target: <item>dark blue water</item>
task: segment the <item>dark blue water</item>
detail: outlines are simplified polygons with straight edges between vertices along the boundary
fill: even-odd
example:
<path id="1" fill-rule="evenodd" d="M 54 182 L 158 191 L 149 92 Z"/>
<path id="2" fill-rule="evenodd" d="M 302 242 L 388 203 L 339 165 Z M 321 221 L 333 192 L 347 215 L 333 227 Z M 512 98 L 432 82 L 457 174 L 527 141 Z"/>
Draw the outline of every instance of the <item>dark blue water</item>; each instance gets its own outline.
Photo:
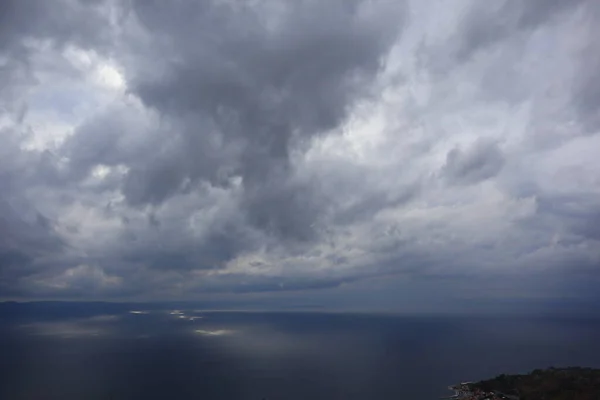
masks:
<path id="1" fill-rule="evenodd" d="M 347 314 L 305 313 L 252 313 L 184 311 L 179 315 L 163 310 L 140 315 L 113 309 L 109 314 L 100 310 L 57 313 L 16 313 L 0 318 L 0 399 L 315 399 L 434 399 L 449 394 L 445 387 L 458 381 L 483 379 L 501 373 L 518 373 L 541 367 L 578 365 L 600 367 L 600 320 L 587 318 L 513 317 L 417 317 Z"/>

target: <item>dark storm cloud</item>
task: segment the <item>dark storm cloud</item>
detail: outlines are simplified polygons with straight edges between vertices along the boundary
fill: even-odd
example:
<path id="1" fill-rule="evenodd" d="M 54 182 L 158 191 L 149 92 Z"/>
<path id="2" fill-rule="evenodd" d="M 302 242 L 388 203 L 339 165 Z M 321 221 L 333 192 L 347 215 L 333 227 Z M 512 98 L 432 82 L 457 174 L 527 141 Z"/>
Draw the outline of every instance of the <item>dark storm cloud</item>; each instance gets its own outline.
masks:
<path id="1" fill-rule="evenodd" d="M 592 1 L 507 1 L 491 4 L 465 0 L 451 1 L 448 6 L 409 1 L 410 11 L 397 1 L 173 1 L 23 1 L 3 2 L 0 29 L 0 286 L 3 296 L 166 299 L 190 298 L 203 293 L 302 292 L 314 289 L 351 292 L 360 280 L 391 278 L 405 288 L 418 281 L 460 290 L 500 270 L 518 277 L 522 270 L 545 271 L 550 282 L 573 271 L 566 293 L 597 269 L 598 255 L 597 181 L 594 177 L 598 102 L 597 52 L 593 52 L 597 18 Z M 582 18 L 581 33 L 570 19 Z"/>
<path id="2" fill-rule="evenodd" d="M 446 163 L 443 169 L 443 173 L 452 183 L 467 184 L 471 184 L 494 177 L 502 168 L 504 161 L 504 156 L 496 143 L 483 140 L 480 140 L 475 143 L 465 150 L 458 148 L 454 148 L 447 154 Z"/>
<path id="3" fill-rule="evenodd" d="M 338 1 L 323 3 L 304 1 L 281 5 L 264 1 L 256 8 L 243 6 L 237 7 L 209 1 L 195 3 L 185 2 L 180 9 L 164 3 L 138 1 L 134 3 L 134 9 L 142 24 L 153 31 L 164 45 L 154 50 L 167 61 L 161 63 L 160 72 L 135 76 L 132 89 L 145 103 L 171 118 L 181 118 L 185 126 L 181 129 L 180 151 L 129 173 L 125 193 L 132 204 L 158 203 L 179 191 L 186 180 L 191 183 L 204 178 L 219 186 L 222 176 L 240 176 L 245 189 L 242 206 L 250 223 L 279 237 L 303 240 L 312 237 L 311 226 L 319 211 L 310 192 L 314 188 L 287 182 L 291 173 L 290 154 L 295 149 L 302 149 L 311 138 L 337 126 L 345 118 L 347 110 L 357 99 L 368 94 L 369 84 L 378 71 L 385 55 L 401 27 L 403 16 L 394 9 L 396 20 L 383 22 L 366 14 L 373 11 L 368 3 Z M 206 148 L 223 153 L 221 159 L 207 154 Z M 236 147 L 233 152 L 224 151 L 225 147 Z M 205 139 L 215 134 L 211 144 Z M 213 142 L 223 143 L 217 149 Z"/>

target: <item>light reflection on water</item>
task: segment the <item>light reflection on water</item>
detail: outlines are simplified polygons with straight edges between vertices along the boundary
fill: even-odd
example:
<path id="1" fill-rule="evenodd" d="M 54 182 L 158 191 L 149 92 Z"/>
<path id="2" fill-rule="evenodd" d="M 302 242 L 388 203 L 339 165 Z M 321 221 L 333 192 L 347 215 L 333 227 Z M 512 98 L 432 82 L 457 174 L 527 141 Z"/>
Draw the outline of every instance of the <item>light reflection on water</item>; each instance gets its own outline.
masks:
<path id="1" fill-rule="evenodd" d="M 205 336 L 219 336 L 228 335 L 232 333 L 233 333 L 233 331 L 224 329 L 210 330 L 197 329 L 194 332 L 200 335 Z"/>
<path id="2" fill-rule="evenodd" d="M 63 338 L 91 337 L 108 335 L 114 333 L 112 325 L 121 318 L 117 315 L 100 315 L 94 317 L 61 321 L 54 321 L 32 322 L 18 325 L 24 334 L 51 336 Z"/>

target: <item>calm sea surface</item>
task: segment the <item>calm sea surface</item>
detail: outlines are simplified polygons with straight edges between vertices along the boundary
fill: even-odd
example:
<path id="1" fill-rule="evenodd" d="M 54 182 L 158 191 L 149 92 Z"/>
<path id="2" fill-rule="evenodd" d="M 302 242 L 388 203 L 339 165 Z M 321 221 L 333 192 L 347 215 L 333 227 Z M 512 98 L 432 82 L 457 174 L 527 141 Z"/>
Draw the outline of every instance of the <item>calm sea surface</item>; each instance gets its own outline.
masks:
<path id="1" fill-rule="evenodd" d="M 29 313 L 13 312 L 0 318 L 0 399 L 287 399 L 390 399 L 427 400 L 450 394 L 445 387 L 458 381 L 483 379 L 501 373 L 518 373 L 541 367 L 578 365 L 600 367 L 600 319 L 579 318 L 519 317 L 412 317 L 355 314 L 206 312 L 197 310 L 130 312 L 135 310 L 70 310 L 62 313 L 37 312 Z"/>

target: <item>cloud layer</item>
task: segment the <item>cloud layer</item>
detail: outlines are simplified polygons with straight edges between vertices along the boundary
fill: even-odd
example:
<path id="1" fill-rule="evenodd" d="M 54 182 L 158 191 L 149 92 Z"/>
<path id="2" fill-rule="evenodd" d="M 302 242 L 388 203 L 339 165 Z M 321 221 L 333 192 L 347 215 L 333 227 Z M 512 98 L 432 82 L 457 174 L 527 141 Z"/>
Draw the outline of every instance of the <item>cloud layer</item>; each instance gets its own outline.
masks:
<path id="1" fill-rule="evenodd" d="M 530 283 L 503 289 L 506 296 L 593 296 L 600 261 L 600 161 L 600 83 L 597 39 L 600 9 L 594 1 L 503 1 L 492 5 L 469 0 L 437 1 L 257 1 L 241 3 L 219 0 L 161 2 L 157 1 L 61 0 L 51 6 L 42 0 L 3 2 L 0 10 L 0 293 L 7 298 L 97 298 L 190 299 L 209 294 L 303 291 L 356 285 L 358 294 L 362 281 L 390 277 L 388 291 L 404 292 L 409 286 L 440 287 L 486 298 L 492 291 L 494 278 Z M 490 289 L 476 294 L 464 282 Z"/>

